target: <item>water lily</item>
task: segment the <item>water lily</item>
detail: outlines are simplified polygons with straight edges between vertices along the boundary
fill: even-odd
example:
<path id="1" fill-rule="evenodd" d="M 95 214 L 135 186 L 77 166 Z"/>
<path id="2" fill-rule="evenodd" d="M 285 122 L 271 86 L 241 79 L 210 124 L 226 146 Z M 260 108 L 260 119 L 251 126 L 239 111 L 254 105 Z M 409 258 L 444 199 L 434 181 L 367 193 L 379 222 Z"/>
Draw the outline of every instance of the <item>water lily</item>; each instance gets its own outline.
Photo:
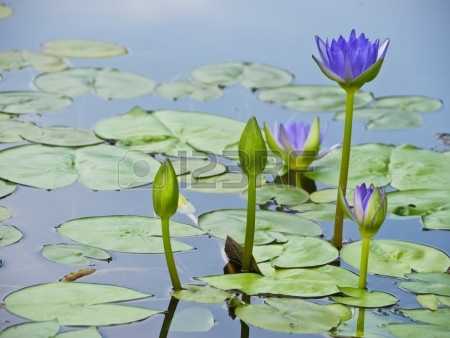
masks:
<path id="1" fill-rule="evenodd" d="M 302 171 L 307 170 L 312 161 L 316 158 L 319 151 L 322 139 L 320 131 L 320 120 L 315 117 L 311 124 L 299 121 L 293 121 L 279 124 L 277 123 L 270 129 L 266 122 L 264 128 L 265 136 L 270 149 L 284 160 L 287 165 L 289 170 Z"/>
<path id="2" fill-rule="evenodd" d="M 179 200 L 179 190 L 178 183 L 175 171 L 170 160 L 167 160 L 162 163 L 154 179 L 152 189 L 153 207 L 156 214 L 161 218 L 162 232 L 162 236 L 166 261 L 173 288 L 173 289 L 177 291 L 182 289 L 173 255 L 173 252 L 170 239 L 170 217 L 177 212 Z"/>
<path id="3" fill-rule="evenodd" d="M 329 78 L 339 83 L 342 87 L 347 87 L 351 86 L 359 88 L 365 83 L 374 79 L 380 70 L 389 46 L 389 39 L 384 40 L 381 44 L 379 38 L 372 42 L 362 32 L 358 37 L 354 28 L 350 34 L 348 40 L 341 36 L 339 38 L 325 41 L 318 36 L 315 37 L 316 42 L 321 61 L 313 55 L 313 59 L 318 65 L 322 72 Z"/>
<path id="4" fill-rule="evenodd" d="M 378 39 L 372 42 L 362 32 L 358 37 L 355 30 L 352 30 L 347 40 L 341 36 L 339 38 L 325 41 L 316 35 L 316 41 L 321 60 L 313 55 L 313 58 L 323 73 L 330 79 L 337 82 L 346 92 L 344 132 L 342 144 L 342 150 L 340 170 L 338 187 L 338 191 L 346 192 L 351 148 L 352 125 L 354 105 L 354 97 L 357 91 L 367 82 L 371 81 L 378 75 L 385 57 L 389 44 L 388 39 L 381 43 Z M 343 218 L 343 206 L 339 203 L 336 204 L 336 214 L 334 228 L 333 243 L 338 248 L 342 248 Z"/>
<path id="5" fill-rule="evenodd" d="M 367 273 L 370 245 L 370 241 L 376 234 L 385 220 L 387 212 L 387 199 L 384 190 L 373 185 L 368 186 L 364 183 L 355 187 L 353 195 L 353 205 L 351 207 L 341 189 L 339 196 L 344 209 L 345 213 L 359 225 L 359 229 L 362 240 L 361 258 L 360 265 L 360 273 L 359 288 L 365 288 L 367 279 Z"/>
<path id="6" fill-rule="evenodd" d="M 262 173 L 265 168 L 267 161 L 267 152 L 266 145 L 256 118 L 252 117 L 248 121 L 241 135 L 239 143 L 239 158 L 241 168 L 246 175 L 248 180 L 247 216 L 246 223 L 244 250 L 242 261 L 242 271 L 249 271 L 251 262 L 253 255 L 253 248 L 255 228 L 256 206 L 256 180 L 258 175 Z"/>

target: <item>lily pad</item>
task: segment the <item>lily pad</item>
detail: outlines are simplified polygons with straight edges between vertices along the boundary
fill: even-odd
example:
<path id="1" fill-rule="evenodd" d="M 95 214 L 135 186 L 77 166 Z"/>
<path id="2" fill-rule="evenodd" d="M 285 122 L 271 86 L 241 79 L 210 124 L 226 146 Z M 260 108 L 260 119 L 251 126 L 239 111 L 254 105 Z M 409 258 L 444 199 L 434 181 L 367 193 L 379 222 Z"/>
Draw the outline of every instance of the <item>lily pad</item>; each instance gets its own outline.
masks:
<path id="1" fill-rule="evenodd" d="M 95 327 L 90 327 L 90 328 L 79 330 L 71 331 L 62 333 L 56 336 L 55 338 L 103 338 Z"/>
<path id="2" fill-rule="evenodd" d="M 88 40 L 54 40 L 46 43 L 41 47 L 44 53 L 63 57 L 76 58 L 107 58 L 117 56 L 126 55 L 128 52 L 126 48 L 113 43 Z"/>
<path id="3" fill-rule="evenodd" d="M 325 85 L 290 85 L 277 88 L 261 90 L 258 93 L 258 98 L 263 101 L 267 102 L 280 104 L 289 109 L 305 112 L 331 112 L 341 110 L 345 105 L 345 91 L 341 88 L 337 86 Z M 365 106 L 374 99 L 372 93 L 360 91 L 355 95 L 355 107 Z"/>
<path id="4" fill-rule="evenodd" d="M 448 319 L 450 318 L 450 308 L 442 308 L 434 311 L 426 309 L 410 309 L 406 310 L 406 309 L 401 310 L 402 313 L 413 320 L 416 321 L 439 326 L 444 327 L 450 329 L 450 323 Z"/>
<path id="5" fill-rule="evenodd" d="M 0 151 L 0 177 L 6 180 L 16 183 L 44 189 L 53 189 L 67 186 L 73 183 L 77 180 L 78 176 L 74 166 L 75 153 L 69 148 L 52 147 L 40 145 L 22 145 L 24 146 L 13 147 Z"/>
<path id="6" fill-rule="evenodd" d="M 256 221 L 255 244 L 266 244 L 274 242 L 286 241 L 283 235 L 315 236 L 319 236 L 322 232 L 318 224 L 300 216 L 279 212 L 260 210 L 256 210 Z M 228 235 L 240 243 L 244 242 L 246 218 L 246 209 L 221 209 L 199 215 L 199 226 L 210 234 L 225 240 Z"/>
<path id="7" fill-rule="evenodd" d="M 297 205 L 306 202 L 309 198 L 309 194 L 304 190 L 300 188 L 294 187 L 289 185 L 269 184 L 265 184 L 257 189 L 256 195 L 257 203 L 259 204 L 263 204 L 272 200 L 274 200 L 278 203 L 276 204 L 288 206 Z"/>
<path id="8" fill-rule="evenodd" d="M 73 97 L 92 93 L 106 100 L 117 99 L 128 99 L 150 94 L 152 93 L 155 87 L 155 82 L 139 75 L 120 71 L 116 69 L 104 68 L 71 68 L 60 72 L 46 73 L 41 74 L 34 79 L 34 85 L 41 90 L 52 93 L 61 93 Z"/>
<path id="9" fill-rule="evenodd" d="M 132 151 L 110 145 L 103 144 L 94 146 L 80 148 L 76 150 L 75 162 L 75 166 L 79 175 L 80 182 L 87 187 L 94 190 L 117 190 L 133 188 L 151 183 L 160 165 L 158 161 L 147 155 L 137 151 Z"/>
<path id="10" fill-rule="evenodd" d="M 394 296 L 390 294 L 378 291 L 368 291 L 363 289 L 347 287 L 341 287 L 338 289 L 346 296 L 333 296 L 332 298 L 335 302 L 351 306 L 367 308 L 377 308 L 389 306 L 396 304 L 399 300 Z"/>
<path id="11" fill-rule="evenodd" d="M 414 273 L 406 275 L 410 281 L 405 281 L 400 283 L 399 286 L 400 288 L 405 289 L 416 294 L 432 294 L 444 296 L 450 296 L 450 274 L 446 273 Z"/>
<path id="12" fill-rule="evenodd" d="M 291 236 L 288 243 L 284 245 L 284 250 L 277 258 L 272 261 L 273 265 L 279 268 L 297 268 L 312 267 L 326 264 L 336 260 L 338 258 L 339 254 L 338 250 L 327 241 L 316 238 L 304 238 Z"/>
<path id="13" fill-rule="evenodd" d="M 11 213 L 8 208 L 1 206 L 0 207 L 0 222 L 5 220 L 11 217 Z"/>
<path id="14" fill-rule="evenodd" d="M 23 236 L 23 235 L 19 229 L 11 225 L 0 225 L 0 247 L 2 247 L 10 245 L 15 243 L 21 240 Z"/>
<path id="15" fill-rule="evenodd" d="M 416 300 L 421 306 L 430 310 L 437 310 L 440 306 L 450 307 L 450 296 L 440 296 L 432 294 L 420 294 L 416 296 Z"/>
<path id="16" fill-rule="evenodd" d="M 164 110 L 148 112 L 136 107 L 126 114 L 101 121 L 95 127 L 96 134 L 103 139 L 116 140 L 120 146 L 151 153 L 163 153 L 176 156 L 182 154 L 189 156 L 198 151 L 218 154 L 222 154 L 227 147 L 237 144 L 241 132 L 244 126 L 242 122 L 210 114 L 193 112 Z"/>
<path id="17" fill-rule="evenodd" d="M 183 286 L 183 290 L 173 292 L 173 297 L 183 301 L 187 301 L 194 302 L 210 304 L 222 304 L 228 299 L 232 297 L 231 293 L 215 288 L 207 286 L 201 285 L 188 284 Z"/>
<path id="18" fill-rule="evenodd" d="M 233 274 L 202 277 L 198 279 L 214 287 L 224 290 L 238 290 L 249 295 L 257 295 L 266 294 L 290 296 L 303 297 L 322 297 L 338 293 L 339 291 L 338 286 L 349 286 L 353 287 L 357 286 L 358 280 L 357 276 L 346 270 L 337 267 L 331 268 L 327 267 L 320 269 L 296 269 L 274 270 L 272 274 L 266 276 L 262 276 L 258 274 L 248 273 Z"/>
<path id="19" fill-rule="evenodd" d="M 37 322 L 28 322 L 11 326 L 7 328 L 0 332 L 0 338 L 50 338 L 102 338 L 101 336 L 95 327 L 90 327 L 90 328 L 72 331 L 57 334 L 60 328 L 58 323 L 55 319 L 55 321 Z"/>
<path id="20" fill-rule="evenodd" d="M 177 100 L 186 97 L 196 100 L 201 101 L 206 101 L 213 100 L 219 98 L 223 96 L 223 90 L 217 86 L 211 85 L 206 85 L 190 81 L 178 81 L 160 84 L 156 87 L 156 93 L 160 96 L 167 99 L 173 100 Z"/>
<path id="21" fill-rule="evenodd" d="M 71 244 L 49 244 L 44 246 L 41 252 L 43 256 L 49 260 L 57 263 L 75 265 L 87 265 L 92 263 L 91 259 L 98 260 L 103 260 L 107 261 L 111 259 L 111 257 L 109 253 L 103 250 L 93 247 L 81 245 Z"/>
<path id="22" fill-rule="evenodd" d="M 237 316 L 246 323 L 264 329 L 278 332 L 311 334 L 314 333 L 324 333 L 338 326 L 341 322 L 348 314 L 349 310 L 345 307 L 337 304 L 332 304 L 322 305 L 298 299 L 269 299 L 265 299 L 265 304 L 241 304 L 235 311 Z"/>
<path id="23" fill-rule="evenodd" d="M 14 114 L 44 113 L 61 111 L 72 103 L 72 99 L 70 97 L 63 95 L 34 91 L 5 91 L 0 93 L 0 109 L 3 113 Z"/>
<path id="24" fill-rule="evenodd" d="M 21 137 L 29 142 L 55 146 L 78 147 L 98 144 L 104 141 L 98 138 L 97 138 L 93 132 L 89 130 L 64 127 L 48 127 L 44 128 L 35 126 L 34 128 L 26 128 L 20 133 Z"/>
<path id="25" fill-rule="evenodd" d="M 34 124 L 31 123 L 13 119 L 6 119 L 1 121 L 0 128 L 0 143 L 10 143 L 23 142 L 22 134 L 29 130 L 33 130 L 36 128 Z"/>
<path id="26" fill-rule="evenodd" d="M 413 324 L 392 324 L 385 326 L 390 333 L 396 337 L 401 338 L 421 338 L 425 337 L 430 338 L 448 338 L 448 328 L 441 327 L 433 325 Z"/>
<path id="27" fill-rule="evenodd" d="M 8 17 L 12 15 L 13 12 L 11 8 L 3 4 L 0 4 L 0 19 L 3 19 Z"/>
<path id="28" fill-rule="evenodd" d="M 269 245 L 265 245 L 255 246 L 253 249 L 253 255 L 257 263 L 260 263 L 268 261 L 273 259 L 279 256 L 283 253 L 284 249 L 284 246 L 280 244 L 273 244 Z"/>
<path id="29" fill-rule="evenodd" d="M 16 315 L 35 321 L 58 320 L 60 325 L 75 326 L 99 326 L 124 324 L 144 319 L 161 312 L 145 308 L 116 304 L 121 302 L 146 298 L 151 295 L 138 292 L 131 289 L 115 286 L 98 284 L 78 283 L 67 283 L 61 282 L 36 285 L 13 292 L 6 296 L 4 303 L 7 310 Z"/>
<path id="30" fill-rule="evenodd" d="M 388 207 L 393 214 L 400 216 L 420 216 L 424 228 L 430 230 L 435 229 L 450 230 L 450 190 L 408 190 L 404 191 L 399 191 L 388 193 Z"/>
<path id="31" fill-rule="evenodd" d="M 392 179 L 392 186 L 400 190 L 413 190 L 418 189 L 441 190 L 445 187 L 450 187 L 450 152 L 442 153 L 417 148 L 409 145 L 396 147 L 392 152 L 390 167 L 390 172 Z"/>
<path id="32" fill-rule="evenodd" d="M 238 83 L 248 88 L 269 88 L 282 86 L 288 84 L 293 80 L 294 76 L 290 73 L 284 70 L 267 65 L 245 62 L 228 62 L 228 63 L 208 65 L 202 66 L 196 69 L 191 73 L 194 80 L 208 85 L 227 86 Z"/>
<path id="33" fill-rule="evenodd" d="M 11 194 L 15 191 L 17 187 L 15 184 L 1 180 L 0 181 L 0 198 L 6 197 L 7 196 Z"/>
<path id="34" fill-rule="evenodd" d="M 7 71 L 26 68 L 27 67 L 32 67 L 41 72 L 47 72 L 60 71 L 68 67 L 67 66 L 66 62 L 62 59 L 56 56 L 40 54 L 31 52 L 26 50 L 10 50 L 8 51 L 0 52 L 0 70 Z"/>
<path id="35" fill-rule="evenodd" d="M 312 203 L 305 203 L 298 206 L 292 207 L 291 209 L 299 212 L 301 216 L 312 220 L 319 221 L 333 221 L 335 217 L 336 206 L 334 204 L 324 203 L 320 204 Z"/>
<path id="36" fill-rule="evenodd" d="M 354 314 L 352 319 L 341 323 L 331 334 L 331 336 L 345 338 L 349 337 L 356 338 L 392 338 L 392 336 L 385 327 L 387 324 L 398 321 L 385 313 L 379 313 L 374 311 L 370 311 L 360 307 Z"/>
<path id="37" fill-rule="evenodd" d="M 120 215 L 117 216 L 108 216 L 90 217 L 74 219 L 64 223 L 57 228 L 58 233 L 79 243 L 107 250 L 131 253 L 164 253 L 160 220 L 157 218 L 151 218 L 142 216 Z M 170 226 L 171 236 L 176 237 L 201 235 L 203 232 L 197 228 L 184 224 L 171 221 Z M 172 246 L 174 251 L 186 251 L 192 249 L 189 245 L 172 239 Z"/>
<path id="38" fill-rule="evenodd" d="M 419 127 L 422 123 L 422 118 L 420 113 L 438 111 L 442 106 L 442 101 L 434 98 L 419 96 L 388 96 L 377 98 L 366 107 L 354 110 L 354 118 L 365 121 L 368 129 L 398 129 Z M 335 115 L 335 119 L 344 119 L 345 113 L 341 112 Z"/>
<path id="39" fill-rule="evenodd" d="M 219 193 L 236 194 L 238 193 L 243 194 L 247 188 L 247 177 L 240 172 L 227 172 L 223 174 L 211 177 L 199 178 L 188 176 L 184 176 L 180 177 L 180 183 L 189 190 L 197 192 L 208 193 Z M 260 176 L 257 180 L 257 187 L 264 185 L 264 179 Z"/>
<path id="40" fill-rule="evenodd" d="M 443 252 L 431 247 L 410 242 L 393 240 L 373 240 L 371 242 L 368 271 L 370 273 L 395 277 L 403 277 L 413 271 L 422 272 L 445 272 L 450 265 L 450 258 Z M 347 263 L 356 268 L 360 267 L 361 240 L 344 246 L 340 257 Z"/>
<path id="41" fill-rule="evenodd" d="M 175 332 L 206 332 L 210 330 L 214 325 L 215 321 L 213 316 L 210 310 L 206 308 L 198 307 L 188 307 L 190 308 L 185 308 L 180 311 L 175 313 L 173 320 L 170 327 L 170 331 Z"/>
<path id="42" fill-rule="evenodd" d="M 352 188 L 362 182 L 372 183 L 377 186 L 383 186 L 390 183 L 389 166 L 392 148 L 391 146 L 382 144 L 365 144 L 363 145 L 353 146 L 351 150 L 350 163 L 348 182 L 348 186 Z M 341 147 L 330 152 L 322 158 L 313 162 L 311 166 L 315 169 L 304 174 L 309 178 L 333 186 L 337 186 L 338 182 L 339 169 L 339 165 L 341 157 Z"/>

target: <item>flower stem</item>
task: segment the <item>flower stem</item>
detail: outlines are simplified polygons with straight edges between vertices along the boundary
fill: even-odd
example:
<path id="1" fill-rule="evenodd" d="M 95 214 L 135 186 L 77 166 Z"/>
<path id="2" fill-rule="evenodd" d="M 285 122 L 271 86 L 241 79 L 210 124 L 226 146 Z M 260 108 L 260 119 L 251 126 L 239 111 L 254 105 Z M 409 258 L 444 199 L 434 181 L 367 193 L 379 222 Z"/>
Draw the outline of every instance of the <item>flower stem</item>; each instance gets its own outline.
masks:
<path id="1" fill-rule="evenodd" d="M 242 262 L 242 271 L 249 271 L 252 257 L 254 238 L 255 227 L 256 205 L 256 175 L 248 175 L 248 186 L 247 211 L 246 230 L 245 235 L 244 252 Z"/>
<path id="2" fill-rule="evenodd" d="M 302 188 L 302 172 L 298 170 L 297 170 L 294 172 L 295 176 L 295 186 L 299 188 Z"/>
<path id="3" fill-rule="evenodd" d="M 354 97 L 356 90 L 355 88 L 348 88 L 346 91 L 346 104 L 344 128 L 344 133 L 342 145 L 342 150 L 340 170 L 338 187 L 340 188 L 345 196 L 346 192 L 348 176 L 349 165 L 351 145 L 352 128 L 352 124 L 354 104 Z M 336 248 L 340 249 L 342 246 L 344 213 L 339 201 L 339 188 L 336 206 L 336 212 L 334 228 L 333 243 Z"/>
<path id="4" fill-rule="evenodd" d="M 365 309 L 363 308 L 359 308 L 358 311 L 357 326 L 356 333 L 356 337 L 364 337 L 365 321 Z"/>
<path id="5" fill-rule="evenodd" d="M 162 234 L 165 256 L 168 269 L 173 288 L 176 291 L 181 290 L 182 288 L 180 280 L 178 276 L 177 270 L 173 255 L 172 248 L 170 240 L 169 221 L 169 217 L 161 218 L 162 230 Z"/>
<path id="6" fill-rule="evenodd" d="M 368 263 L 370 247 L 370 237 L 366 236 L 362 238 L 362 242 L 360 262 L 359 288 L 361 289 L 365 289 L 366 287 L 367 279 Z"/>

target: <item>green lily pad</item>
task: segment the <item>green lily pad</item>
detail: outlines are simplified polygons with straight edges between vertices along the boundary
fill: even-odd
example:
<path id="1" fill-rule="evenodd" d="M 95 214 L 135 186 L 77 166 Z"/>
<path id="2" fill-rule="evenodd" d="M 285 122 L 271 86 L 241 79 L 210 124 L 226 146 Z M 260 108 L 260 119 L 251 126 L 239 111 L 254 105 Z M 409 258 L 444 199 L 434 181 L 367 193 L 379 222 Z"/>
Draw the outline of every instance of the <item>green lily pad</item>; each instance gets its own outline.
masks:
<path id="1" fill-rule="evenodd" d="M 81 245 L 71 244 L 48 244 L 43 246 L 43 248 L 41 252 L 43 256 L 49 260 L 57 263 L 75 265 L 87 265 L 92 263 L 91 259 L 98 260 L 103 260 L 107 261 L 111 259 L 111 257 L 109 253 L 103 250 L 93 247 Z"/>
<path id="2" fill-rule="evenodd" d="M 2 198 L 14 193 L 17 187 L 15 184 L 1 180 L 0 181 L 0 198 Z"/>
<path id="3" fill-rule="evenodd" d="M 0 143 L 10 143 L 23 142 L 22 134 L 31 129 L 36 129 L 35 125 L 29 122 L 26 122 L 13 119 L 7 119 L 1 121 L 0 130 Z"/>
<path id="4" fill-rule="evenodd" d="M 116 304 L 121 302 L 146 298 L 151 295 L 138 292 L 131 289 L 115 286 L 98 284 L 78 283 L 67 283 L 61 282 L 36 285 L 13 292 L 6 296 L 4 303 L 7 310 L 16 315 L 35 321 L 58 320 L 60 325 L 75 326 L 99 326 L 124 324 L 144 319 L 161 312 L 145 308 Z"/>
<path id="5" fill-rule="evenodd" d="M 414 273 L 406 275 L 410 281 L 405 281 L 400 283 L 399 286 L 400 288 L 405 289 L 416 294 L 432 294 L 444 296 L 450 296 L 450 274 L 446 273 Z"/>
<path id="6" fill-rule="evenodd" d="M 155 87 L 155 82 L 139 75 L 120 71 L 116 69 L 102 68 L 72 68 L 58 72 L 40 74 L 34 80 L 34 85 L 39 89 L 47 92 L 56 93 L 61 93 L 73 97 L 92 93 L 106 100 L 117 99 L 128 99 L 150 94 L 152 93 Z"/>
<path id="7" fill-rule="evenodd" d="M 269 184 L 265 184 L 257 189 L 256 195 L 256 199 L 258 204 L 263 204 L 272 200 L 276 200 L 277 204 L 282 205 L 288 206 L 297 205 L 306 202 L 309 198 L 309 194 L 304 190 L 300 188 L 294 187 L 289 185 Z"/>
<path id="8" fill-rule="evenodd" d="M 424 228 L 430 230 L 435 229 L 450 230 L 450 190 L 408 190 L 404 191 L 399 191 L 388 193 L 388 206 L 391 213 L 400 216 L 420 216 Z"/>
<path id="9" fill-rule="evenodd" d="M 102 338 L 100 334 L 95 327 L 91 327 L 86 329 L 64 332 L 64 333 L 57 334 L 60 328 L 58 323 L 55 319 L 55 321 L 37 322 L 28 322 L 11 326 L 7 328 L 0 332 L 0 338 L 24 338 L 22 337 L 31 338 Z"/>
<path id="10" fill-rule="evenodd" d="M 89 130 L 64 127 L 49 127 L 45 128 L 41 127 L 35 127 L 33 128 L 26 128 L 20 133 L 21 137 L 29 142 L 55 146 L 78 147 L 98 144 L 104 141 L 98 138 L 97 138 L 93 132 Z"/>
<path id="11" fill-rule="evenodd" d="M 345 91 L 341 88 L 337 86 L 325 85 L 290 85 L 282 87 L 262 90 L 258 91 L 258 98 L 263 101 L 267 102 L 280 104 L 289 109 L 305 112 L 329 112 L 341 110 L 345 105 Z M 355 95 L 355 107 L 365 106 L 374 99 L 372 93 L 360 91 Z"/>
<path id="12" fill-rule="evenodd" d="M 324 203 L 320 204 L 312 203 L 305 203 L 298 206 L 292 207 L 291 209 L 299 212 L 301 216 L 312 220 L 319 221 L 333 221 L 335 217 L 336 206 L 334 204 Z"/>
<path id="13" fill-rule="evenodd" d="M 76 58 L 107 58 L 117 56 L 126 55 L 128 52 L 126 48 L 113 43 L 88 40 L 54 40 L 46 43 L 41 47 L 44 53 L 63 57 Z"/>
<path id="14" fill-rule="evenodd" d="M 208 85 L 227 86 L 239 83 L 247 88 L 270 88 L 282 86 L 291 83 L 294 77 L 291 73 L 284 70 L 267 65 L 245 62 L 228 62 L 228 63 L 208 65 L 202 66 L 196 69 L 191 73 L 194 80 Z"/>
<path id="15" fill-rule="evenodd" d="M 160 220 L 157 218 L 152 218 L 141 216 L 119 215 L 117 216 L 109 216 L 89 217 L 70 220 L 57 227 L 58 233 L 63 236 L 82 244 L 91 246 L 107 250 L 131 253 L 164 253 Z M 171 221 L 170 226 L 171 236 L 176 237 L 201 235 L 203 232 L 197 228 L 184 224 Z M 172 239 L 172 246 L 174 251 L 186 251 L 192 249 L 189 245 Z"/>
<path id="16" fill-rule="evenodd" d="M 19 229 L 14 226 L 10 225 L 1 225 L 0 223 L 0 247 L 2 247 L 10 245 L 16 243 L 22 239 L 23 235 Z"/>
<path id="17" fill-rule="evenodd" d="M 351 188 L 362 182 L 372 183 L 377 186 L 383 186 L 390 183 L 389 166 L 392 148 L 392 146 L 381 144 L 365 144 L 363 145 L 353 146 L 351 150 L 350 163 L 348 182 L 348 187 Z M 341 148 L 331 151 L 322 158 L 313 162 L 312 166 L 315 170 L 309 171 L 304 175 L 314 180 L 333 186 L 337 186 L 338 182 L 339 169 L 339 165 L 341 157 Z"/>
<path id="18" fill-rule="evenodd" d="M 153 112 L 148 112 L 136 106 L 126 114 L 101 121 L 95 127 L 96 134 L 103 139 L 116 140 L 122 146 L 132 149 L 153 153 L 164 153 L 169 155 L 180 156 L 180 151 L 189 156 L 196 151 L 222 154 L 226 148 L 237 143 L 244 125 L 242 122 L 214 115 L 194 112 L 161 110 Z"/>
<path id="19" fill-rule="evenodd" d="M 211 177 L 197 178 L 190 176 L 184 176 L 180 177 L 180 183 L 189 190 L 197 192 L 208 193 L 219 193 L 238 194 L 236 193 L 244 194 L 248 184 L 247 177 L 240 172 L 239 173 L 233 172 L 227 172 L 223 174 Z M 261 176 L 257 178 L 257 187 L 264 185 L 264 178 Z"/>
<path id="20" fill-rule="evenodd" d="M 396 304 L 399 300 L 394 296 L 390 294 L 378 291 L 368 291 L 364 289 L 355 288 L 347 287 L 339 287 L 340 291 L 345 295 L 343 296 L 333 296 L 332 298 L 335 302 L 351 306 L 367 308 L 377 308 L 389 306 Z"/>
<path id="21" fill-rule="evenodd" d="M 301 333 L 305 334 L 310 333 L 324 333 L 338 326 L 343 319 L 348 315 L 348 309 L 337 304 L 332 304 L 322 305 L 298 299 L 269 299 L 265 299 L 265 304 L 241 304 L 235 311 L 236 315 L 247 324 L 268 330 L 293 334 L 294 333 Z"/>
<path id="22" fill-rule="evenodd" d="M 9 7 L 3 4 L 0 4 L 0 19 L 3 19 L 8 17 L 12 15 L 13 13 L 12 9 Z"/>
<path id="23" fill-rule="evenodd" d="M 228 299 L 232 297 L 231 293 L 215 288 L 207 286 L 201 285 L 188 284 L 183 286 L 183 290 L 173 292 L 173 297 L 183 301 L 187 301 L 194 302 L 210 304 L 222 304 Z"/>
<path id="24" fill-rule="evenodd" d="M 53 189 L 67 186 L 75 182 L 78 177 L 74 164 L 75 154 L 72 149 L 59 147 L 52 147 L 40 145 L 22 145 L 24 146 L 13 147 L 0 151 L 0 177 L 6 180 L 16 183 L 44 189 Z"/>
<path id="25" fill-rule="evenodd" d="M 279 256 L 283 253 L 284 249 L 284 246 L 280 244 L 273 244 L 269 245 L 265 245 L 255 246 L 253 249 L 253 255 L 257 263 L 260 263 L 268 261 L 273 259 Z"/>
<path id="26" fill-rule="evenodd" d="M 14 114 L 43 113 L 61 111 L 72 103 L 72 99 L 68 96 L 35 91 L 5 91 L 0 93 L 0 109 L 3 113 Z"/>
<path id="27" fill-rule="evenodd" d="M 180 311 L 175 313 L 170 327 L 170 331 L 175 332 L 206 332 L 210 330 L 214 325 L 215 321 L 213 315 L 209 309 L 200 307 L 188 307 L 190 308 L 185 308 Z"/>
<path id="28" fill-rule="evenodd" d="M 201 277 L 200 280 L 214 287 L 224 290 L 238 290 L 249 295 L 257 295 L 266 294 L 290 296 L 301 297 L 322 297 L 338 293 L 339 291 L 338 286 L 356 286 L 358 282 L 357 276 L 346 270 L 336 267 L 333 269 L 327 267 L 323 269 L 296 269 L 276 270 L 271 274 L 266 276 L 262 276 L 258 274 L 246 273 L 223 275 Z"/>
<path id="29" fill-rule="evenodd" d="M 418 189 L 441 190 L 445 187 L 450 187 L 450 152 L 442 153 L 417 148 L 413 146 L 408 145 L 395 148 L 392 152 L 390 167 L 390 172 L 392 179 L 391 185 L 400 190 L 413 190 Z"/>
<path id="30" fill-rule="evenodd" d="M 433 112 L 442 108 L 442 101 L 437 99 L 421 96 L 388 96 L 386 97 L 380 97 L 371 102 L 368 107 L 361 108 L 354 110 L 354 118 L 365 121 L 368 129 L 394 129 L 413 128 L 421 126 L 422 122 L 422 116 L 418 113 L 429 112 Z M 341 112 L 335 115 L 335 119 L 344 119 L 345 113 Z"/>
<path id="31" fill-rule="evenodd" d="M 406 310 L 406 309 L 401 310 L 402 313 L 413 320 L 416 321 L 448 328 L 450 330 L 450 324 L 449 320 L 450 316 L 450 308 L 442 308 L 434 311 L 426 309 L 410 309 Z"/>
<path id="32" fill-rule="evenodd" d="M 0 222 L 1 222 L 11 217 L 12 216 L 11 213 L 8 208 L 1 206 L 0 207 Z"/>
<path id="33" fill-rule="evenodd" d="M 147 155 L 137 151 L 132 151 L 110 145 L 102 144 L 94 146 L 80 148 L 76 150 L 75 162 L 75 166 L 78 172 L 80 182 L 87 187 L 93 190 L 118 190 L 136 187 L 151 183 L 161 163 Z"/>
<path id="34" fill-rule="evenodd" d="M 213 100 L 219 98 L 223 96 L 223 90 L 217 86 L 211 85 L 206 85 L 190 81 L 178 81 L 160 84 L 156 87 L 156 93 L 160 96 L 167 99 L 173 100 L 177 100 L 186 97 L 196 100 L 201 101 L 206 101 Z"/>
<path id="35" fill-rule="evenodd" d="M 59 71 L 67 68 L 66 62 L 62 59 L 56 56 L 42 54 L 38 53 L 34 53 L 26 50 L 10 50 L 8 51 L 0 52 L 0 70 L 7 71 L 26 68 L 27 67 L 32 67 L 41 72 L 48 72 Z"/>
<path id="36" fill-rule="evenodd" d="M 326 188 L 328 189 L 324 189 L 313 192 L 310 196 L 310 198 L 312 202 L 321 204 L 324 203 L 332 203 L 336 202 L 337 194 L 337 189 L 333 188 Z"/>
<path id="37" fill-rule="evenodd" d="M 283 236 L 289 234 L 303 236 L 319 236 L 322 232 L 318 224 L 305 218 L 295 215 L 279 212 L 260 210 L 256 210 L 256 219 L 255 244 L 266 244 L 274 242 L 281 242 L 285 241 Z M 244 242 L 246 218 L 246 209 L 221 209 L 199 215 L 199 226 L 210 234 L 219 238 L 224 239 L 229 236 L 240 243 Z"/>
<path id="38" fill-rule="evenodd" d="M 385 328 L 387 324 L 397 321 L 386 313 L 379 314 L 376 312 L 369 311 L 364 308 L 359 308 L 354 314 L 352 319 L 341 323 L 331 334 L 331 336 L 345 338 L 349 337 L 356 338 L 391 338 L 393 337 Z"/>
<path id="39" fill-rule="evenodd" d="M 442 306 L 446 307 L 450 307 L 450 296 L 440 296 L 433 294 L 420 294 L 416 296 L 416 301 L 423 307 L 434 311 L 438 309 L 438 308 Z"/>
<path id="40" fill-rule="evenodd" d="M 284 250 L 277 258 L 272 261 L 272 264 L 278 268 L 297 268 L 312 267 L 326 264 L 334 261 L 338 258 L 339 254 L 338 250 L 327 241 L 316 238 L 304 238 L 291 236 L 288 243 L 284 245 Z"/>
<path id="41" fill-rule="evenodd" d="M 423 272 L 445 272 L 450 265 L 450 258 L 443 252 L 431 247 L 410 242 L 393 240 L 373 240 L 371 242 L 368 271 L 370 273 L 395 277 L 403 277 L 412 271 Z M 347 263 L 356 268 L 360 267 L 361 240 L 344 246 L 341 252 L 341 258 Z"/>
<path id="42" fill-rule="evenodd" d="M 433 325 L 411 324 L 392 324 L 385 326 L 390 333 L 396 337 L 401 338 L 421 338 L 425 337 L 430 338 L 448 338 L 448 329 L 446 328 Z"/>
<path id="43" fill-rule="evenodd" d="M 184 157 L 180 158 L 176 158 L 172 159 L 172 164 L 177 175 L 182 175 L 191 174 L 190 176 L 195 179 L 198 178 L 205 178 L 214 177 L 225 173 L 227 169 L 226 166 L 220 163 L 211 161 L 207 159 L 199 158 L 195 158 Z M 180 183 L 185 183 L 181 177 L 180 179 Z"/>

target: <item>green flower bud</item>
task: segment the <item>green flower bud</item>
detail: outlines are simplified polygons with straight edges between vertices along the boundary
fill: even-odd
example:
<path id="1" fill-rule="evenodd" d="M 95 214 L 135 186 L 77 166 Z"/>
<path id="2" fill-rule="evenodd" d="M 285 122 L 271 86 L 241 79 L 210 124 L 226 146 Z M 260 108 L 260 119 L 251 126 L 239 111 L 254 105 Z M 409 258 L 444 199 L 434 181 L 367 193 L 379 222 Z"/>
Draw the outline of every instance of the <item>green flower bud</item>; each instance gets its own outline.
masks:
<path id="1" fill-rule="evenodd" d="M 178 207 L 179 193 L 178 183 L 175 171 L 170 160 L 167 160 L 162 163 L 153 181 L 153 190 L 152 194 L 153 198 L 153 207 L 156 214 L 162 218 L 170 218 L 176 211 Z"/>
<path id="2" fill-rule="evenodd" d="M 248 121 L 241 135 L 239 143 L 239 153 L 240 165 L 242 169 L 247 176 L 256 176 L 262 173 L 267 163 L 267 151 L 265 142 L 255 117 L 251 117 Z"/>

